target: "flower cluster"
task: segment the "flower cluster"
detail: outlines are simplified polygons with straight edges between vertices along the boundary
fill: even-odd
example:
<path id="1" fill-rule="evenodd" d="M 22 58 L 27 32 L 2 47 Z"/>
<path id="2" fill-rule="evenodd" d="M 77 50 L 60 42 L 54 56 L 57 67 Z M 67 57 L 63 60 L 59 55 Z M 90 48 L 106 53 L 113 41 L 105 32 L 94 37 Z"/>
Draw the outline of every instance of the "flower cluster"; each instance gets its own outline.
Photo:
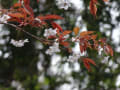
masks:
<path id="1" fill-rule="evenodd" d="M 0 22 L 6 23 L 7 21 L 7 20 L 11 17 L 5 14 L 3 14 L 0 18 Z"/>
<path id="2" fill-rule="evenodd" d="M 100 45 L 98 48 L 98 54 L 101 55 L 103 50 L 104 50 Z"/>
<path id="3" fill-rule="evenodd" d="M 28 39 L 22 40 L 17 41 L 13 39 L 12 38 L 10 43 L 15 46 L 18 47 L 23 47 L 25 43 L 29 42 Z"/>
<path id="4" fill-rule="evenodd" d="M 69 0 L 56 0 L 57 3 L 56 3 L 59 8 L 61 9 L 65 9 L 66 11 L 70 6 L 71 8 L 71 4 Z"/>
<path id="5" fill-rule="evenodd" d="M 48 50 L 47 49 L 46 54 L 53 55 L 55 53 L 60 52 L 59 45 L 59 43 L 55 42 L 52 47 L 51 45 Z"/>
<path id="6" fill-rule="evenodd" d="M 54 29 L 50 28 L 49 29 L 45 29 L 44 36 L 45 37 L 49 38 L 47 37 L 51 36 L 55 36 L 57 32 L 55 31 L 58 29 Z"/>
<path id="7" fill-rule="evenodd" d="M 77 61 L 80 57 L 81 55 L 78 53 L 73 53 L 73 54 L 69 56 L 67 60 L 70 61 Z"/>

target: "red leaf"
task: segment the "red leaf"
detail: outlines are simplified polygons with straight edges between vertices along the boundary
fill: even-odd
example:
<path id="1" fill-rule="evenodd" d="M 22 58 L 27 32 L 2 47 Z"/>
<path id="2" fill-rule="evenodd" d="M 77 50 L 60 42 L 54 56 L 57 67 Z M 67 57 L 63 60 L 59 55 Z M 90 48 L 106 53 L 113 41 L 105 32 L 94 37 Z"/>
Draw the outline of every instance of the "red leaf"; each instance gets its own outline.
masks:
<path id="1" fill-rule="evenodd" d="M 39 1 L 40 0 L 37 0 L 37 4 Z"/>
<path id="2" fill-rule="evenodd" d="M 96 0 L 90 0 L 94 2 L 93 3 L 97 4 L 99 2 Z"/>
<path id="3" fill-rule="evenodd" d="M 91 14 L 96 17 L 97 7 L 96 8 L 96 3 L 93 2 L 95 1 L 91 0 L 90 2 L 90 6 L 89 4 Z"/>
<path id="4" fill-rule="evenodd" d="M 90 70 L 90 66 L 88 62 L 84 62 L 83 60 L 84 65 L 89 72 Z"/>
<path id="5" fill-rule="evenodd" d="M 89 71 L 90 71 L 90 67 L 89 63 L 90 63 L 96 66 L 96 63 L 91 59 L 87 58 L 83 58 L 83 61 L 85 66 L 88 70 Z"/>
<path id="6" fill-rule="evenodd" d="M 8 14 L 10 17 L 19 18 L 24 18 L 24 15 L 20 13 L 10 13 Z"/>
<path id="7" fill-rule="evenodd" d="M 59 41 L 62 42 L 64 40 L 66 39 L 63 37 L 64 36 L 58 33 L 59 37 Z"/>
<path id="8" fill-rule="evenodd" d="M 104 2 L 108 2 L 108 0 L 103 0 Z"/>
<path id="9" fill-rule="evenodd" d="M 59 19 L 63 19 L 63 17 L 56 15 L 47 15 L 45 16 L 39 16 L 37 17 L 41 20 L 50 20 Z"/>
<path id="10" fill-rule="evenodd" d="M 84 58 L 84 60 L 88 61 L 87 62 L 92 64 L 96 66 L 96 64 L 93 60 L 88 58 Z"/>
<path id="11" fill-rule="evenodd" d="M 30 3 L 30 0 L 24 0 L 24 4 L 27 5 L 31 4 Z"/>
<path id="12" fill-rule="evenodd" d="M 94 31 L 84 31 L 80 33 L 80 36 L 83 36 L 81 37 L 94 33 Z"/>
<path id="13" fill-rule="evenodd" d="M 21 3 L 16 3 L 11 7 L 13 8 L 17 8 L 22 6 Z"/>
<path id="14" fill-rule="evenodd" d="M 66 47 L 70 46 L 69 45 L 69 42 L 63 41 L 65 42 L 60 42 L 60 44 Z"/>
<path id="15" fill-rule="evenodd" d="M 19 12 L 25 16 L 26 19 L 27 15 L 31 14 L 29 12 L 25 12 L 27 11 L 23 8 L 19 8 L 17 9 L 18 11 Z"/>
<path id="16" fill-rule="evenodd" d="M 106 54 L 111 54 L 109 55 L 113 56 L 113 51 L 110 45 L 106 45 L 104 48 Z"/>
<path id="17" fill-rule="evenodd" d="M 27 13 L 31 16 L 34 16 L 33 10 L 30 6 L 30 0 L 24 0 L 24 8 Z M 22 5 L 22 0 L 20 0 L 19 1 Z"/>
<path id="18" fill-rule="evenodd" d="M 65 36 L 66 35 L 71 33 L 73 31 L 65 30 L 62 34 Z"/>
<path id="19" fill-rule="evenodd" d="M 30 16 L 34 17 L 33 9 L 28 5 L 26 3 L 25 8 L 26 12 L 28 12 Z"/>
<path id="20" fill-rule="evenodd" d="M 62 32 L 63 31 L 62 27 L 58 24 L 54 22 L 51 22 L 52 25 L 54 29 L 57 28 L 58 30 Z"/>
<path id="21" fill-rule="evenodd" d="M 81 44 L 80 46 L 80 51 L 82 54 L 85 50 L 85 49 Z"/>
<path id="22" fill-rule="evenodd" d="M 81 53 L 82 53 L 86 50 L 87 46 L 87 43 L 85 39 L 84 38 L 80 38 L 80 44 L 79 42 L 80 46 L 79 44 Z"/>
<path id="23" fill-rule="evenodd" d="M 18 18 L 11 18 L 6 21 L 9 21 L 21 23 L 22 21 Z"/>
<path id="24" fill-rule="evenodd" d="M 47 38 L 52 39 L 56 38 L 56 36 L 50 36 Z"/>
<path id="25" fill-rule="evenodd" d="M 91 39 L 95 40 L 97 37 L 97 35 L 91 35 Z"/>

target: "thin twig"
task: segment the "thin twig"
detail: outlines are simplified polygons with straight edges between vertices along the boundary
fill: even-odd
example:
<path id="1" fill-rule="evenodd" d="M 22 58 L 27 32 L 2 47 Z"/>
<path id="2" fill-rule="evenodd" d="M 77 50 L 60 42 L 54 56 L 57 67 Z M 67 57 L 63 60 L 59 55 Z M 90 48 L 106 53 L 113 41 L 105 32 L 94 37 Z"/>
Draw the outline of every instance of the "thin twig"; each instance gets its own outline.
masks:
<path id="1" fill-rule="evenodd" d="M 13 24 L 8 23 L 0 22 L 0 24 L 3 24 L 11 26 L 17 29 L 17 30 L 21 31 L 34 38 L 40 41 L 41 42 L 45 43 L 46 44 L 52 44 L 54 42 L 52 40 L 48 40 L 41 38 L 38 37 L 30 33 L 19 27 Z"/>

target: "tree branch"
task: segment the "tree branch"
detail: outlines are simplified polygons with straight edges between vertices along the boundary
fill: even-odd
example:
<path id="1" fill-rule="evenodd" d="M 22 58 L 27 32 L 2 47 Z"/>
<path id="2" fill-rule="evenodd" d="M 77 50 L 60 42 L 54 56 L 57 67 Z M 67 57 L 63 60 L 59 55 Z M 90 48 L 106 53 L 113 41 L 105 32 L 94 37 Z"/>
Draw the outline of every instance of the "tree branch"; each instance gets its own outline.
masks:
<path id="1" fill-rule="evenodd" d="M 3 24 L 11 26 L 15 28 L 20 31 L 21 31 L 34 38 L 35 39 L 39 40 L 41 42 L 47 44 L 51 44 L 55 41 L 51 40 L 47 40 L 42 38 L 40 38 L 30 33 L 19 27 L 13 24 L 8 23 L 0 22 L 0 24 Z"/>

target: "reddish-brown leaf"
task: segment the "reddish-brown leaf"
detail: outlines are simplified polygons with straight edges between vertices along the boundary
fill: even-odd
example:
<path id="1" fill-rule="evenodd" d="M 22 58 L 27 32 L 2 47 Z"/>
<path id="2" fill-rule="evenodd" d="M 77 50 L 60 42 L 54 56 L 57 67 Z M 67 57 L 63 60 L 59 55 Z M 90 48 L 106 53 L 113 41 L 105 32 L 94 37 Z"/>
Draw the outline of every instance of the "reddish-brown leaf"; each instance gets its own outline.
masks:
<path id="1" fill-rule="evenodd" d="M 84 48 L 81 44 L 80 46 L 80 52 L 83 53 L 84 52 Z"/>
<path id="2" fill-rule="evenodd" d="M 30 7 L 30 0 L 24 0 L 24 8 L 25 10 L 30 16 L 34 17 L 33 9 Z M 22 1 L 23 0 L 19 0 L 20 3 L 23 4 Z"/>
<path id="3" fill-rule="evenodd" d="M 31 16 L 34 17 L 33 9 L 27 4 L 26 3 L 25 8 L 26 12 Z"/>
<path id="4" fill-rule="evenodd" d="M 52 25 L 55 30 L 56 27 L 59 31 L 63 31 L 62 27 L 58 24 L 54 22 L 51 22 Z"/>
<path id="5" fill-rule="evenodd" d="M 103 0 L 104 2 L 108 2 L 110 0 Z"/>
<path id="6" fill-rule="evenodd" d="M 84 65 L 89 72 L 90 70 L 90 66 L 88 62 L 83 61 Z"/>
<path id="7" fill-rule="evenodd" d="M 8 14 L 10 17 L 19 18 L 24 18 L 24 15 L 20 13 L 10 13 Z"/>
<path id="8" fill-rule="evenodd" d="M 59 43 L 65 47 L 68 47 L 69 46 L 69 42 L 65 41 L 63 42 L 61 42 Z"/>
<path id="9" fill-rule="evenodd" d="M 27 11 L 23 8 L 18 8 L 17 11 L 24 15 L 26 19 L 26 16 L 30 14 L 29 12 L 25 12 Z"/>
<path id="10" fill-rule="evenodd" d="M 24 0 L 24 4 L 27 5 L 31 4 L 30 3 L 30 0 Z"/>
<path id="11" fill-rule="evenodd" d="M 65 30 L 62 34 L 65 36 L 66 35 L 71 33 L 73 31 Z"/>
<path id="12" fill-rule="evenodd" d="M 22 21 L 18 18 L 11 18 L 6 21 L 9 21 L 21 23 Z"/>
<path id="13" fill-rule="evenodd" d="M 93 31 L 84 31 L 80 33 L 81 38 L 82 37 L 87 35 L 92 34 L 95 32 Z"/>
<path id="14" fill-rule="evenodd" d="M 61 41 L 62 43 L 65 39 L 63 35 L 59 33 L 58 34 L 60 43 Z"/>
<path id="15" fill-rule="evenodd" d="M 41 20 L 52 20 L 59 19 L 63 19 L 63 17 L 56 15 L 47 15 L 45 16 L 39 16 L 37 17 Z"/>
<path id="16" fill-rule="evenodd" d="M 50 36 L 47 38 L 52 39 L 56 38 L 56 36 Z"/>
<path id="17" fill-rule="evenodd" d="M 74 32 L 76 36 L 79 32 L 79 27 L 74 27 L 73 32 L 74 30 Z"/>
<path id="18" fill-rule="evenodd" d="M 96 0 L 90 0 L 94 2 L 93 3 L 97 4 L 99 2 Z"/>
<path id="19" fill-rule="evenodd" d="M 111 54 L 109 55 L 113 56 L 113 50 L 110 45 L 106 45 L 104 48 L 106 54 Z"/>
<path id="20" fill-rule="evenodd" d="M 97 37 L 97 35 L 91 35 L 91 39 L 95 40 Z"/>
<path id="21" fill-rule="evenodd" d="M 91 36 L 90 35 L 86 35 L 85 34 L 84 39 L 89 40 L 91 40 Z"/>
<path id="22" fill-rule="evenodd" d="M 90 71 L 90 67 L 89 63 L 90 63 L 96 66 L 96 63 L 91 59 L 87 58 L 83 58 L 83 61 L 85 66 L 88 70 L 89 71 Z"/>
<path id="23" fill-rule="evenodd" d="M 80 51 L 82 54 L 85 50 L 86 51 L 87 46 L 86 43 L 83 43 L 81 41 L 79 47 L 80 45 Z"/>
<path id="24" fill-rule="evenodd" d="M 88 61 L 87 62 L 92 64 L 96 66 L 96 64 L 92 59 L 88 58 L 84 58 L 84 60 Z"/>
<path id="25" fill-rule="evenodd" d="M 96 17 L 97 10 L 96 3 L 93 2 L 95 1 L 91 0 L 89 6 L 91 14 Z"/>
<path id="26" fill-rule="evenodd" d="M 12 8 L 16 8 L 21 7 L 21 3 L 15 3 L 12 7 Z"/>
<path id="27" fill-rule="evenodd" d="M 87 41 L 83 38 L 78 39 L 80 40 L 80 43 L 79 43 L 81 54 L 82 52 L 83 54 L 84 50 L 85 52 L 88 46 L 88 45 Z"/>
<path id="28" fill-rule="evenodd" d="M 40 0 L 37 0 L 37 4 L 39 1 Z"/>

